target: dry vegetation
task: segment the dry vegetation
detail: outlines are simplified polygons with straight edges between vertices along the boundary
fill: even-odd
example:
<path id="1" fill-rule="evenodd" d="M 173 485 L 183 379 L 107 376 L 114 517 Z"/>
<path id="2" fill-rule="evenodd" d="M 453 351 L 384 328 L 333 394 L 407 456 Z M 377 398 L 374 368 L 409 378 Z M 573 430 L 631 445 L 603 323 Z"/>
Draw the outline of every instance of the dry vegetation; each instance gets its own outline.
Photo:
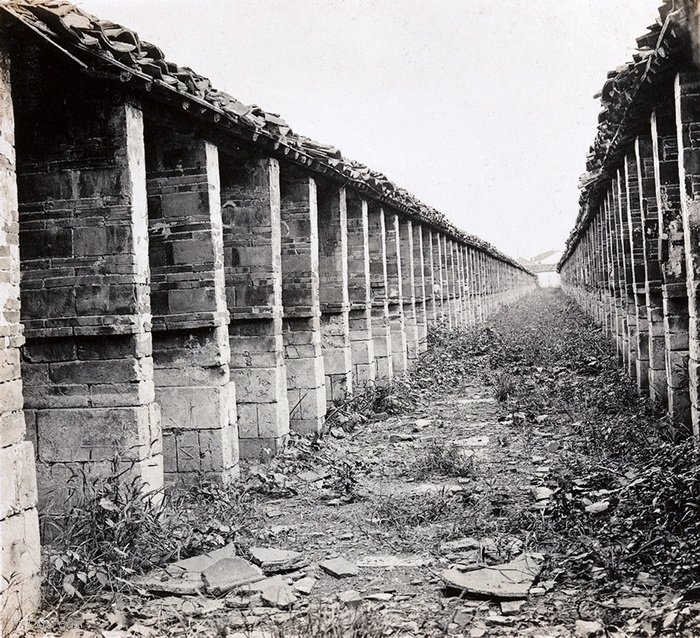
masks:
<path id="1" fill-rule="evenodd" d="M 227 488 L 205 483 L 166 497 L 158 507 L 117 476 L 94 487 L 92 497 L 79 500 L 45 552 L 45 599 L 58 613 L 49 624 L 60 627 L 89 608 L 101 619 L 100 595 L 113 591 L 133 602 L 138 595 L 128 579 L 153 567 L 234 541 L 244 550 L 255 540 L 267 539 L 272 524 L 298 525 L 297 536 L 281 545 L 306 550 L 315 561 L 327 551 L 313 539 L 352 531 L 343 552 L 428 552 L 437 560 L 439 543 L 468 536 L 486 541 L 488 561 L 503 560 L 527 547 L 551 556 L 541 578 L 548 593 L 508 627 L 490 627 L 488 635 L 509 635 L 533 626 L 554 627 L 549 635 L 568 636 L 576 619 L 595 619 L 630 636 L 693 635 L 697 611 L 672 596 L 687 591 L 692 598 L 700 560 L 700 478 L 698 453 L 683 428 L 663 417 L 658 407 L 638 398 L 633 385 L 620 370 L 610 340 L 561 293 L 539 292 L 499 313 L 485 328 L 458 331 L 441 325 L 430 333 L 430 348 L 409 376 L 385 385 L 371 385 L 332 410 L 322 437 L 293 436 L 286 451 L 266 467 L 246 468 L 242 482 Z M 362 637 L 467 635 L 484 617 L 481 607 L 468 614 L 470 625 L 454 628 L 460 604 L 447 598 L 434 605 L 440 582 L 431 576 L 412 592 L 408 610 L 422 625 L 405 633 L 372 606 L 352 610 L 315 601 L 273 627 L 276 636 Z M 482 415 L 492 419 L 484 431 L 493 442 L 483 454 L 467 454 L 453 443 L 466 429 L 459 401 L 468 386 L 498 400 Z M 226 610 L 206 620 L 185 614 L 155 622 L 160 636 L 231 636 Z M 622 609 L 613 601 L 642 592 L 650 608 Z M 397 487 L 451 483 L 461 490 L 405 491 Z M 528 485 L 552 489 L 550 499 L 533 504 Z M 411 428 L 417 416 L 431 416 L 429 435 Z M 285 518 L 266 519 L 267 506 L 292 508 Z M 298 478 L 306 471 L 318 472 L 319 479 L 310 484 Z"/>

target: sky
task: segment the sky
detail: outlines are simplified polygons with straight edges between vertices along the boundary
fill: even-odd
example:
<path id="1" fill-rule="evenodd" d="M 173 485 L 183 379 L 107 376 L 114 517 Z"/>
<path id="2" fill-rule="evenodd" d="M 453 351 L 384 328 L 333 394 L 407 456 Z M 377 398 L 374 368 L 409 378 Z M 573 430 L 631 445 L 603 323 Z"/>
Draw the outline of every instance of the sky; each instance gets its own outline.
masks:
<path id="1" fill-rule="evenodd" d="M 344 155 L 385 173 L 390 179 L 444 213 L 456 225 L 489 241 L 511 256 L 532 256 L 548 250 L 561 249 L 578 213 L 578 178 L 585 169 L 585 156 L 595 136 L 599 102 L 592 96 L 600 90 L 608 72 L 631 58 L 638 38 L 657 17 L 657 0 L 80 0 L 82 9 L 126 26 L 162 49 L 168 59 L 210 78 L 215 86 L 242 101 L 281 115 L 296 132 L 340 148 Z"/>

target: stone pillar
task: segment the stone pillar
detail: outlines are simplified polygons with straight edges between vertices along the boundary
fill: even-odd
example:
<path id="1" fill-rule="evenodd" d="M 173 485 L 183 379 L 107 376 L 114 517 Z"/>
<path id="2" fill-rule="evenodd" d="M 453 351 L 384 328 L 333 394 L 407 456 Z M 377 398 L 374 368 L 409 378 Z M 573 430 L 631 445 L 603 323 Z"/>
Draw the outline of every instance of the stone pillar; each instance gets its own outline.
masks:
<path id="1" fill-rule="evenodd" d="M 607 310 L 608 316 L 608 328 L 611 339 L 617 344 L 617 312 L 615 295 L 616 277 L 617 277 L 614 250 L 614 238 L 611 231 L 610 220 L 610 214 L 608 196 L 609 190 L 603 201 L 601 208 L 602 220 L 604 236 L 604 249 L 606 254 L 605 261 L 606 259 L 605 293 L 607 297 L 608 306 Z"/>
<path id="2" fill-rule="evenodd" d="M 434 230 L 425 227 L 423 231 L 423 250 L 425 270 L 426 317 L 428 325 L 439 321 L 439 301 L 436 294 L 436 286 L 439 286 L 435 279 L 439 280 L 439 273 L 436 267 L 434 259 Z"/>
<path id="3" fill-rule="evenodd" d="M 452 288 L 453 282 L 451 277 L 450 264 L 448 253 L 448 238 L 444 235 L 440 235 L 439 241 L 440 245 L 440 258 L 442 278 L 442 299 L 443 311 L 445 319 L 453 328 L 456 324 L 456 319 L 454 313 L 454 306 L 452 302 L 453 294 Z"/>
<path id="4" fill-rule="evenodd" d="M 472 259 L 474 263 L 474 278 L 476 283 L 475 287 L 477 314 L 477 321 L 482 324 L 486 318 L 486 299 L 485 301 L 486 292 L 484 289 L 484 274 L 483 269 L 484 265 L 481 256 L 481 251 L 475 248 L 472 254 Z"/>
<path id="5" fill-rule="evenodd" d="M 243 458 L 268 459 L 283 446 L 289 431 L 289 410 L 282 330 L 281 228 L 279 164 L 275 159 L 244 159 L 226 156 L 220 148 L 221 189 L 227 305 L 231 314 L 229 333 L 231 355 L 231 375 L 235 383 L 238 415 L 240 453 Z"/>
<path id="6" fill-rule="evenodd" d="M 481 289 L 482 321 L 486 321 L 490 315 L 490 297 L 489 280 L 487 266 L 487 259 L 483 251 L 479 251 L 477 255 L 479 263 L 479 273 Z"/>
<path id="7" fill-rule="evenodd" d="M 474 325 L 478 325 L 481 321 L 481 305 L 478 272 L 478 265 L 476 257 L 476 248 L 469 246 L 467 250 L 468 264 L 470 275 L 470 293 L 472 310 L 474 321 Z"/>
<path id="8" fill-rule="evenodd" d="M 281 255 L 283 322 L 283 332 L 290 428 L 298 432 L 317 433 L 321 431 L 326 410 L 326 394 L 323 357 L 321 343 L 319 280 L 319 253 L 318 214 L 316 184 L 312 178 L 299 175 L 289 167 L 282 165 L 280 177 L 281 205 Z"/>
<path id="9" fill-rule="evenodd" d="M 162 416 L 165 482 L 197 483 L 204 476 L 227 482 L 238 472 L 238 437 L 234 387 L 229 372 L 228 314 L 225 293 L 218 152 L 215 146 L 193 135 L 162 127 L 148 119 L 146 123 L 146 167 L 149 227 L 149 253 L 151 272 L 151 304 L 153 316 L 153 350 L 155 394 Z"/>
<path id="10" fill-rule="evenodd" d="M 687 363 L 689 356 L 688 319 L 688 293 L 686 285 L 686 269 L 683 221 L 681 210 L 678 157 L 678 144 L 674 103 L 661 104 L 651 115 L 651 124 L 654 161 L 654 172 L 659 228 L 659 254 L 661 266 L 665 348 L 665 369 L 667 384 L 668 412 L 676 422 L 690 424 L 690 402 L 687 378 Z"/>
<path id="11" fill-rule="evenodd" d="M 386 242 L 387 276 L 388 306 L 391 335 L 391 349 L 394 375 L 402 375 L 406 373 L 408 364 L 406 332 L 403 310 L 403 292 L 402 287 L 399 221 L 398 214 L 391 212 L 386 212 Z"/>
<path id="12" fill-rule="evenodd" d="M 458 260 L 461 276 L 461 283 L 462 305 L 464 321 L 466 325 L 473 325 L 471 309 L 469 282 L 469 275 L 466 257 L 466 246 L 460 243 L 457 247 L 458 253 Z"/>
<path id="13" fill-rule="evenodd" d="M 625 180 L 627 191 L 627 210 L 631 252 L 632 268 L 633 296 L 636 314 L 637 336 L 636 369 L 635 375 L 637 382 L 638 393 L 642 394 L 648 391 L 649 365 L 649 334 L 646 301 L 646 288 L 645 281 L 646 277 L 644 259 L 643 232 L 640 203 L 640 197 L 636 158 L 633 153 L 628 153 L 625 159 Z"/>
<path id="14" fill-rule="evenodd" d="M 608 293 L 610 297 L 611 327 L 611 335 L 615 343 L 618 354 L 622 351 L 622 347 L 621 343 L 622 337 L 619 327 L 619 268 L 617 260 L 617 245 L 616 228 L 613 221 L 613 216 L 611 210 L 611 192 L 608 188 L 604 201 L 604 205 L 605 222 L 607 230 L 608 272 Z"/>
<path id="15" fill-rule="evenodd" d="M 375 380 L 377 375 L 377 367 L 371 325 L 371 292 L 368 208 L 367 202 L 356 191 L 346 190 L 348 245 L 348 296 L 350 305 L 349 320 L 353 375 L 353 387 L 357 388 Z"/>
<path id="16" fill-rule="evenodd" d="M 451 297 L 452 313 L 455 318 L 455 325 L 459 327 L 463 325 L 464 321 L 461 297 L 460 272 L 457 257 L 457 246 L 455 241 L 451 239 L 447 241 L 448 251 L 448 263 L 449 275 L 451 284 L 450 289 Z"/>
<path id="17" fill-rule="evenodd" d="M 386 222 L 383 208 L 374 202 L 368 202 L 369 244 L 372 305 L 371 315 L 372 319 L 371 327 L 377 370 L 377 378 L 391 378 L 393 374 L 393 367 L 391 343 L 391 332 L 389 320 L 388 301 L 386 231 Z"/>
<path id="18" fill-rule="evenodd" d="M 53 53 L 41 52 L 21 65 L 13 75 L 22 109 L 16 113 L 17 167 L 19 197 L 22 317 L 27 340 L 23 353 L 22 371 L 28 432 L 36 443 L 40 503 L 47 509 L 62 510 L 70 506 L 71 494 L 90 491 L 104 477 L 122 471 L 123 480 L 139 482 L 146 492 L 164 488 L 160 411 L 154 400 L 144 135 L 142 111 L 134 102 L 92 85 L 84 76 L 67 66 L 59 73 L 42 72 L 54 65 Z"/>
<path id="19" fill-rule="evenodd" d="M 433 288 L 435 312 L 436 321 L 440 322 L 444 321 L 449 323 L 449 315 L 446 311 L 444 300 L 444 293 L 445 283 L 443 278 L 442 257 L 442 244 L 440 231 L 431 230 L 431 238 L 432 248 L 431 252 L 432 260 L 433 284 Z"/>
<path id="20" fill-rule="evenodd" d="M 646 287 L 646 302 L 648 318 L 649 344 L 649 383 L 650 397 L 657 403 L 666 404 L 667 398 L 666 391 L 667 385 L 665 369 L 665 347 L 663 301 L 661 291 L 661 273 L 658 255 L 659 222 L 655 186 L 653 148 L 649 132 L 637 138 L 635 145 L 643 232 L 643 241 Z"/>
<path id="21" fill-rule="evenodd" d="M 700 100 L 700 74 L 693 72 L 677 74 L 674 85 L 676 121 L 678 143 L 678 159 L 681 209 L 683 223 L 689 322 L 689 352 L 688 373 L 689 391 L 693 432 L 695 436 L 700 435 L 699 395 L 700 391 L 700 321 L 698 315 L 700 311 L 700 149 L 697 142 L 700 125 L 700 117 L 697 113 L 697 105 Z"/>
<path id="22" fill-rule="evenodd" d="M 412 220 L 398 219 L 402 290 L 402 306 L 404 318 L 407 357 L 409 361 L 415 360 L 418 356 L 419 337 L 417 319 L 415 289 L 413 230 Z"/>
<path id="23" fill-rule="evenodd" d="M 343 399 L 347 394 L 352 393 L 352 358 L 350 341 L 348 284 L 347 210 L 345 188 L 332 183 L 320 183 L 318 189 L 319 227 L 319 257 L 322 345 L 325 373 L 327 403 Z"/>
<path id="24" fill-rule="evenodd" d="M 0 208 L 0 636 L 9 635 L 20 621 L 37 610 L 40 603 L 40 547 L 37 509 L 37 486 L 33 446 L 26 438 L 20 367 L 20 347 L 24 342 L 20 320 L 19 290 L 20 278 L 17 196 L 14 143 L 14 125 L 10 81 L 9 56 L 3 44 L 0 48 L 0 125 L 0 196 L 4 205 Z"/>
<path id="25" fill-rule="evenodd" d="M 416 313 L 416 321 L 418 333 L 418 349 L 419 353 L 427 350 L 427 331 L 428 317 L 432 310 L 429 304 L 432 303 L 432 297 L 428 297 L 426 281 L 427 279 L 427 270 L 425 260 L 423 227 L 419 222 L 414 222 L 412 226 L 413 242 L 414 286 Z"/>
<path id="26" fill-rule="evenodd" d="M 631 255 L 631 250 L 629 224 L 627 210 L 627 196 L 626 183 L 623 167 L 622 171 L 618 170 L 616 176 L 617 197 L 616 202 L 620 237 L 621 253 L 625 276 L 625 308 L 627 333 L 625 343 L 628 349 L 623 354 L 625 366 L 628 375 L 634 379 L 636 374 L 637 339 L 636 308 L 633 278 L 633 263 Z"/>
<path id="27" fill-rule="evenodd" d="M 615 246 L 616 268 L 617 277 L 616 282 L 617 328 L 618 340 L 618 359 L 623 368 L 628 369 L 629 335 L 627 309 L 626 274 L 623 245 L 623 234 L 619 214 L 619 195 L 617 177 L 612 180 L 608 198 L 608 203 L 610 210 L 611 226 L 614 230 L 612 234 L 614 238 Z"/>

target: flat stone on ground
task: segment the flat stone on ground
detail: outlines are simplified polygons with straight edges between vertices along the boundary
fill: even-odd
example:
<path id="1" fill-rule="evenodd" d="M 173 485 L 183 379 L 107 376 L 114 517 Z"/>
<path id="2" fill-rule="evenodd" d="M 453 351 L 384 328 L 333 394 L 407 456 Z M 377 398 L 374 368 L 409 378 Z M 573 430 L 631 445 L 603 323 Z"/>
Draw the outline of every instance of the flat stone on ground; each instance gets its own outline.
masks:
<path id="1" fill-rule="evenodd" d="M 308 576 L 300 579 L 293 584 L 293 589 L 305 595 L 309 595 L 317 583 L 317 579 Z"/>
<path id="2" fill-rule="evenodd" d="M 420 567 L 430 564 L 430 560 L 426 557 L 415 555 L 370 555 L 362 558 L 357 561 L 357 567 L 380 568 L 390 569 L 398 567 Z"/>
<path id="3" fill-rule="evenodd" d="M 527 602 L 524 600 L 505 600 L 500 603 L 501 613 L 505 616 L 514 615 L 519 613 L 522 608 Z"/>
<path id="4" fill-rule="evenodd" d="M 261 595 L 263 602 L 267 605 L 285 609 L 289 609 L 296 601 L 296 597 L 291 587 L 281 578 L 274 578 L 272 579 L 266 579 L 270 582 L 261 590 Z"/>
<path id="5" fill-rule="evenodd" d="M 237 587 L 262 580 L 264 576 L 261 570 L 244 559 L 238 557 L 234 558 L 225 558 L 218 561 L 203 571 L 201 577 L 205 585 L 208 592 L 217 595 L 225 593 Z"/>
<path id="6" fill-rule="evenodd" d="M 470 537 L 440 543 L 439 550 L 441 554 L 445 554 L 461 552 L 476 549 L 480 549 L 481 545 L 478 539 Z"/>
<path id="7" fill-rule="evenodd" d="M 284 550 L 274 548 L 252 547 L 249 550 L 252 562 L 258 565 L 267 574 L 271 574 L 290 571 L 297 569 L 307 563 L 300 552 Z"/>
<path id="8" fill-rule="evenodd" d="M 223 548 L 192 557 L 182 560 L 174 562 L 166 566 L 165 570 L 170 576 L 184 577 L 188 575 L 195 575 L 195 580 L 200 580 L 200 574 L 206 569 L 223 558 L 231 558 L 236 556 L 235 544 L 229 544 Z"/>
<path id="9" fill-rule="evenodd" d="M 526 598 L 529 590 L 541 569 L 541 560 L 538 555 L 524 554 L 509 562 L 463 573 L 455 569 L 449 569 L 441 571 L 441 578 L 450 586 L 469 593 L 505 599 L 515 599 Z"/>
<path id="10" fill-rule="evenodd" d="M 349 591 L 339 592 L 338 597 L 339 601 L 343 603 L 349 607 L 358 607 L 362 602 L 362 597 L 358 591 L 352 590 L 347 590 Z"/>
<path id="11" fill-rule="evenodd" d="M 339 557 L 334 559 L 330 559 L 322 562 L 319 565 L 322 570 L 336 578 L 341 578 L 357 576 L 359 572 L 358 566 L 350 562 L 343 557 Z"/>

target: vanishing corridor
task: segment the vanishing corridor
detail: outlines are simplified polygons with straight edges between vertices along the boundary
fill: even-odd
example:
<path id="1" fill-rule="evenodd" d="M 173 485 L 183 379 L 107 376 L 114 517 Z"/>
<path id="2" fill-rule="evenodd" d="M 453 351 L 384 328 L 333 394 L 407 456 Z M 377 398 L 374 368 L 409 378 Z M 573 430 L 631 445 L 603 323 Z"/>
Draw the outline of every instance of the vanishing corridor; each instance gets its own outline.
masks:
<path id="1" fill-rule="evenodd" d="M 601 94 L 603 108 L 582 179 L 579 213 L 559 265 L 563 292 L 539 291 L 535 274 L 376 171 L 294 131 L 284 119 L 215 89 L 207 78 L 165 59 L 160 49 L 123 26 L 91 16 L 66 0 L 0 0 L 0 635 L 24 629 L 101 632 L 102 637 L 228 635 L 259 628 L 332 638 L 339 635 L 313 622 L 355 623 L 356 636 L 520 635 L 594 638 L 624 626 L 629 635 L 692 634 L 692 591 L 682 610 L 669 594 L 698 580 L 700 543 L 697 449 L 687 440 L 700 432 L 700 78 L 697 68 L 700 10 L 692 0 L 664 0 L 657 21 L 638 41 L 632 61 L 609 73 Z M 119 617 L 88 606 L 107 591 Z"/>
<path id="2" fill-rule="evenodd" d="M 403 375 L 426 346 L 427 326 L 441 320 L 456 326 L 476 324 L 536 285 L 532 273 L 481 240 L 463 232 L 380 173 L 344 158 L 338 150 L 295 134 L 282 119 L 215 90 L 206 78 L 164 60 L 161 52 L 129 30 L 88 15 L 67 2 L 25 0 L 0 5 L 0 137 L 2 208 L 0 224 L 0 513 L 1 551 L 0 626 L 10 628 L 39 605 L 39 533 L 36 503 L 45 512 L 69 510 L 87 487 L 117 468 L 149 492 L 208 479 L 226 484 L 238 478 L 239 458 L 268 460 L 283 448 L 290 432 L 319 433 L 328 407 L 364 385 Z"/>

